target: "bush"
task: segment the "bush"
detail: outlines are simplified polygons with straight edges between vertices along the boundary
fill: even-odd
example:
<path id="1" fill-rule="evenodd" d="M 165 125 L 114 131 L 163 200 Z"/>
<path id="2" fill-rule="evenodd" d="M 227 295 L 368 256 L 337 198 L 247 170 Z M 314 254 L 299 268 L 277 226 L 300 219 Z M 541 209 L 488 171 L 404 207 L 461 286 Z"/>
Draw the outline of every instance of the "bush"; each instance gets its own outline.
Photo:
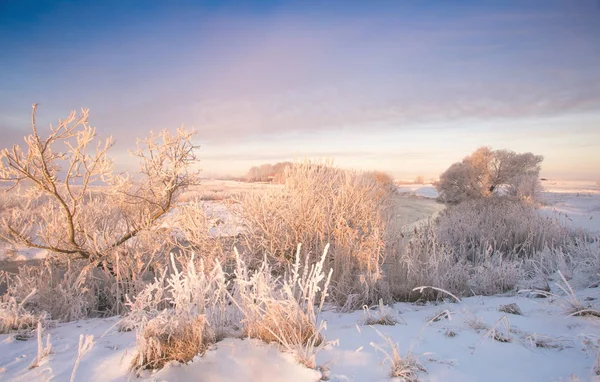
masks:
<path id="1" fill-rule="evenodd" d="M 284 189 L 244 195 L 239 198 L 241 219 L 248 225 L 243 236 L 247 249 L 252 248 L 251 256 L 258 260 L 263 253 L 276 261 L 276 271 L 281 271 L 292 261 L 296 244 L 301 243 L 308 253 L 320 253 L 327 243 L 331 244 L 326 266 L 333 269 L 331 294 L 336 304 L 352 309 L 359 308 L 363 305 L 374 305 L 381 297 L 382 265 L 385 255 L 385 246 L 388 224 L 392 217 L 393 191 L 375 181 L 372 177 L 359 172 L 337 169 L 326 163 L 304 162 L 287 168 Z"/>
<path id="2" fill-rule="evenodd" d="M 209 270 L 204 268 L 203 262 L 195 263 L 192 257 L 185 272 L 179 271 L 173 254 L 171 258 L 172 274 L 167 277 L 167 269 L 129 303 L 130 311 L 119 323 L 119 330 L 136 330 L 138 353 L 132 366 L 133 370 L 162 368 L 169 361 L 186 362 L 199 354 L 203 354 L 210 344 L 229 335 L 242 335 L 270 342 L 274 341 L 297 357 L 298 361 L 312 368 L 316 367 L 315 356 L 326 344 L 322 332 L 326 324 L 317 320 L 327 295 L 331 273 L 326 275 L 323 269 L 326 253 L 311 266 L 308 260 L 301 267 L 299 250 L 295 262 L 282 279 L 273 276 L 269 263 L 265 260 L 256 271 L 250 270 L 238 253 L 233 280 L 228 281 L 218 262 Z"/>
<path id="3" fill-rule="evenodd" d="M 568 244 L 572 238 L 570 233 L 554 219 L 540 217 L 532 205 L 520 201 L 503 198 L 471 200 L 455 206 L 450 206 L 440 214 L 436 221 L 438 235 L 440 240 L 454 249 L 458 259 L 467 259 L 477 266 L 486 260 L 486 254 L 500 254 L 506 259 L 518 258 L 526 260 L 547 247 L 559 246 Z"/>
<path id="4" fill-rule="evenodd" d="M 456 258 L 454 250 L 448 245 L 443 243 L 439 238 L 436 227 L 433 222 L 429 223 L 403 237 L 398 235 L 395 241 L 388 243 L 389 253 L 385 266 L 387 280 L 390 286 L 390 291 L 394 299 L 401 301 L 414 301 L 420 299 L 438 299 L 439 293 L 435 290 L 428 290 L 424 292 L 414 292 L 413 289 L 422 286 L 435 286 L 459 295 L 468 292 L 469 266 L 466 262 Z"/>
<path id="5" fill-rule="evenodd" d="M 260 339 L 266 342 L 276 342 L 288 351 L 295 355 L 299 362 L 310 368 L 316 368 L 316 355 L 326 344 L 322 332 L 325 327 L 325 322 L 319 322 L 318 318 L 328 293 L 328 289 L 333 269 L 326 274 L 324 268 L 328 245 L 320 259 L 311 265 L 310 256 L 306 255 L 303 267 L 300 258 L 300 245 L 298 247 L 293 265 L 281 279 L 275 278 L 266 258 L 255 272 L 251 272 L 236 250 L 237 261 L 234 284 L 234 300 L 244 314 L 244 332 L 246 336 Z"/>
<path id="6" fill-rule="evenodd" d="M 252 167 L 244 177 L 246 181 L 251 182 L 271 182 L 281 184 L 285 184 L 285 169 L 293 164 L 290 162 L 279 162 L 273 165 L 269 164 L 264 164 L 260 166 L 256 166 Z"/>
<path id="7" fill-rule="evenodd" d="M 66 322 L 92 316 L 96 316 L 104 314 L 113 314 L 111 307 L 101 305 L 107 301 L 101 299 L 111 293 L 107 290 L 114 281 L 105 284 L 101 282 L 103 271 L 92 266 L 86 261 L 75 261 L 60 265 L 51 261 L 47 261 L 39 266 L 25 266 L 19 268 L 19 274 L 9 276 L 9 284 L 4 298 L 14 298 L 18 301 L 23 301 L 21 304 L 23 308 L 35 315 L 49 315 L 51 319 Z M 33 289 L 36 293 L 27 298 L 24 295 Z"/>
<path id="8" fill-rule="evenodd" d="M 191 317 L 176 315 L 172 315 L 169 311 L 165 310 L 145 324 L 136 337 L 138 352 L 132 363 L 132 369 L 138 371 L 145 369 L 160 369 L 167 363 L 173 361 L 184 363 L 191 361 L 195 356 L 204 354 L 210 342 L 206 339 L 207 325 L 204 316 Z"/>
<path id="9" fill-rule="evenodd" d="M 20 301 L 19 301 L 13 296 L 6 294 L 2 297 L 0 304 L 0 334 L 3 334 L 11 332 L 25 332 L 25 334 L 33 330 L 40 321 L 45 319 L 45 314 L 35 315 L 28 311 L 24 307 L 27 302 L 37 291 L 34 289 Z"/>
<path id="10" fill-rule="evenodd" d="M 530 203 L 503 198 L 485 198 L 467 201 L 444 210 L 435 221 L 431 221 L 403 237 L 397 235 L 395 241 L 388 241 L 388 255 L 384 266 L 386 279 L 393 297 L 398 300 L 437 299 L 440 295 L 435 289 L 417 293 L 412 289 L 422 286 L 436 286 L 459 296 L 467 294 L 489 295 L 506 292 L 517 287 L 544 287 L 547 276 L 559 270 L 569 274 L 576 270 L 589 276 L 587 280 L 592 281 L 600 265 L 599 248 L 600 242 L 583 234 L 573 234 L 556 219 L 540 217 Z"/>
<path id="11" fill-rule="evenodd" d="M 167 276 L 167 269 L 138 295 L 133 302 L 129 302 L 130 313 L 119 322 L 119 330 L 129 330 L 136 329 L 136 344 L 138 353 L 132 365 L 133 370 L 162 368 L 168 361 L 187 362 L 199 354 L 203 354 L 210 344 L 224 337 L 230 324 L 228 319 L 236 317 L 229 302 L 225 275 L 218 262 L 209 270 L 205 268 L 202 260 L 196 263 L 192 255 L 185 271 L 179 271 L 174 255 L 171 255 L 171 274 Z"/>

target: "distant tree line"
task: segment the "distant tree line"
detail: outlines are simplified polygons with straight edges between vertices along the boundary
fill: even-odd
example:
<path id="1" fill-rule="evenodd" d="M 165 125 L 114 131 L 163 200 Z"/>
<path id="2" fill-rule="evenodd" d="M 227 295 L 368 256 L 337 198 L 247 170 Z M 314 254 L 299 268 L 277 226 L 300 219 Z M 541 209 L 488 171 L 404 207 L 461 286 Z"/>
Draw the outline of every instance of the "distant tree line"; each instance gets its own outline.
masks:
<path id="1" fill-rule="evenodd" d="M 269 182 L 281 184 L 285 183 L 285 168 L 290 166 L 294 163 L 287 161 L 283 162 L 279 162 L 274 164 L 265 164 L 258 166 L 251 167 L 245 176 L 244 179 L 249 182 Z"/>
<path id="2" fill-rule="evenodd" d="M 269 182 L 279 184 L 284 184 L 285 180 L 286 168 L 293 166 L 294 163 L 287 161 L 271 164 L 265 164 L 258 166 L 251 167 L 244 177 L 243 179 L 248 182 Z M 364 173 L 364 176 L 372 178 L 380 184 L 394 188 L 393 178 L 387 173 L 380 171 L 370 171 Z M 329 168 L 332 164 L 324 165 L 325 164 L 316 166 L 321 167 L 325 170 Z"/>

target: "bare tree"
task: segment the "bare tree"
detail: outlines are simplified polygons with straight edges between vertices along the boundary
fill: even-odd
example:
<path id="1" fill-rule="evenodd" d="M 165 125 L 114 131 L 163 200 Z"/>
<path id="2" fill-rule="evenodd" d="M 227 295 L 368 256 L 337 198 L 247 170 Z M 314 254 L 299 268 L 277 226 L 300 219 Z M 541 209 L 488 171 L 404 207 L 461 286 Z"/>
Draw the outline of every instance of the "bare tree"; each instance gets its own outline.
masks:
<path id="1" fill-rule="evenodd" d="M 521 154 L 506 150 L 493 150 L 488 147 L 481 147 L 472 154 L 466 157 L 460 162 L 455 163 L 440 176 L 440 180 L 435 184 L 440 195 L 440 199 L 449 203 L 457 203 L 469 199 L 489 196 L 494 193 L 499 186 L 506 186 L 509 193 L 515 196 L 524 197 L 533 197 L 539 188 L 539 179 L 540 164 L 544 157 L 528 153 Z"/>
<path id="2" fill-rule="evenodd" d="M 140 159 L 141 166 L 140 177 L 134 181 L 126 174 L 114 174 L 113 165 L 107 154 L 113 143 L 112 137 L 100 142 L 97 138 L 95 128 L 88 124 L 88 109 L 82 109 L 80 114 L 72 112 L 55 127 L 51 126 L 49 135 L 44 139 L 39 133 L 35 121 L 37 104 L 33 104 L 32 114 L 32 134 L 25 137 L 25 150 L 18 145 L 0 151 L 0 181 L 9 183 L 10 187 L 6 192 L 25 192 L 26 204 L 20 208 L 13 208 L 1 221 L 5 239 L 14 244 L 47 250 L 56 254 L 91 259 L 100 257 L 119 247 L 143 231 L 155 227 L 158 220 L 172 209 L 174 198 L 187 187 L 198 182 L 198 172 L 189 172 L 189 167 L 197 161 L 194 151 L 197 147 L 191 141 L 192 133 L 179 128 L 176 135 L 169 134 L 166 130 L 138 142 L 138 149 L 131 154 Z"/>

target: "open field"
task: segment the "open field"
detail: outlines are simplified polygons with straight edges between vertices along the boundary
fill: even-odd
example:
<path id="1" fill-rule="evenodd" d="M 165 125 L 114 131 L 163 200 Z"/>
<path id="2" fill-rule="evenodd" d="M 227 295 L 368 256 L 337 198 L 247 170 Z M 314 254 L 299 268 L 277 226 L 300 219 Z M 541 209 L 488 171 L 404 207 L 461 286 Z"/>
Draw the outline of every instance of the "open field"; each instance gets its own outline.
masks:
<path id="1" fill-rule="evenodd" d="M 388 381 L 393 362 L 408 376 L 405 380 L 438 381 L 584 381 L 600 380 L 595 371 L 600 358 L 600 319 L 594 315 L 570 316 L 573 300 L 596 310 L 600 290 L 597 286 L 589 288 L 573 274 L 568 276 L 571 284 L 581 286 L 570 295 L 561 275 L 554 273 L 548 276 L 549 298 L 539 298 L 528 292 L 518 292 L 520 286 L 500 295 L 464 297 L 459 303 L 446 294 L 432 301 L 403 302 L 344 312 L 327 303 L 318 318 L 327 324 L 321 333 L 329 341 L 316 357 L 317 370 L 307 368 L 277 345 L 235 335 L 211 345 L 203 356 L 197 356 L 187 364 L 169 363 L 159 371 L 145 371 L 133 378 L 129 370 L 136 353 L 136 331 L 118 331 L 119 317 L 86 319 L 63 323 L 51 321 L 44 333 L 49 335 L 53 350 L 34 368 L 29 368 L 39 349 L 35 336 L 23 341 L 11 334 L 0 334 L 0 379 L 14 381 L 69 380 L 77 358 L 76 380 L 111 381 L 141 380 L 180 381 L 186 380 L 211 381 L 317 381 L 323 377 L 333 381 Z M 575 230 L 582 229 L 593 233 L 597 228 L 600 194 L 598 187 L 557 182 L 543 192 L 543 207 L 537 211 L 544 216 L 557 217 Z M 240 184 L 233 182 L 207 181 L 207 188 L 211 194 L 223 196 L 199 201 L 208 218 L 210 235 L 214 237 L 236 236 L 244 229 L 232 212 L 237 206 L 232 195 L 248 192 L 279 192 L 280 186 Z M 396 217 L 407 233 L 425 226 L 446 207 L 435 201 L 435 191 L 430 185 L 401 187 L 393 202 L 399 206 Z M 94 340 L 89 351 L 78 356 L 79 335 L 92 335 Z M 12 254 L 13 259 L 34 259 L 40 252 L 20 250 Z M 198 198 L 195 190 L 184 195 L 180 208 Z M 519 314 L 500 311 L 511 304 L 518 304 Z M 16 262 L 4 261 L 1 268 L 14 272 Z M 377 319 L 384 316 L 391 325 L 379 325 Z M 163 224 L 172 224 L 169 215 Z"/>

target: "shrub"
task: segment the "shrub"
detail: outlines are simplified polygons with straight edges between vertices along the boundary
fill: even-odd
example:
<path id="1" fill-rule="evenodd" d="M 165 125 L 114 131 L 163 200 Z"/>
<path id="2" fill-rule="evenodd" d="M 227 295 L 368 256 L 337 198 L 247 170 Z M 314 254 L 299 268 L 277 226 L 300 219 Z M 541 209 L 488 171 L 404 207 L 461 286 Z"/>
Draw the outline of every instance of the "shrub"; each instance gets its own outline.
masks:
<path id="1" fill-rule="evenodd" d="M 440 294 L 434 289 L 415 294 L 413 289 L 423 285 L 429 285 L 441 288 L 459 296 L 469 293 L 488 295 L 509 291 L 517 287 L 540 287 L 545 284 L 544 279 L 557 270 L 572 272 L 576 269 L 593 277 L 600 263 L 597 250 L 600 245 L 599 241 L 582 234 L 575 235 L 554 219 L 540 217 L 530 203 L 503 198 L 488 198 L 467 201 L 455 206 L 449 206 L 435 221 L 431 221 L 410 233 L 403 233 L 404 237 L 397 235 L 395 240 L 388 240 L 387 258 L 384 266 L 386 279 L 396 300 L 437 299 Z"/>
<path id="2" fill-rule="evenodd" d="M 285 169 L 293 164 L 290 162 L 279 162 L 273 165 L 269 164 L 264 164 L 260 166 L 255 166 L 251 168 L 245 176 L 245 180 L 249 182 L 271 182 L 281 184 L 285 184 Z"/>
<path id="3" fill-rule="evenodd" d="M 441 212 L 436 222 L 439 240 L 453 248 L 458 258 L 465 258 L 477 265 L 486 260 L 486 256 L 501 254 L 506 258 L 530 258 L 536 253 L 549 246 L 556 246 L 565 245 L 571 241 L 571 234 L 554 219 L 539 217 L 532 205 L 518 201 L 502 198 L 472 200 L 450 207 Z"/>
<path id="4" fill-rule="evenodd" d="M 138 353 L 132 362 L 132 369 L 138 371 L 145 369 L 160 369 L 167 363 L 171 361 L 186 363 L 192 360 L 195 356 L 204 354 L 210 342 L 207 338 L 206 334 L 208 327 L 204 316 L 191 317 L 171 314 L 167 309 L 149 321 L 137 332 L 136 339 Z"/>
<path id="5" fill-rule="evenodd" d="M 311 265 L 310 259 L 307 255 L 302 267 L 300 256 L 300 246 L 298 246 L 294 263 L 282 279 L 274 277 L 266 258 L 255 272 L 251 272 L 236 250 L 237 262 L 234 284 L 234 300 L 244 314 L 244 332 L 248 337 L 261 339 L 266 342 L 277 342 L 286 350 L 294 354 L 299 362 L 310 368 L 316 368 L 316 355 L 326 344 L 322 332 L 325 327 L 325 322 L 319 322 L 318 318 L 328 293 L 332 270 L 326 275 L 324 268 L 327 252 L 327 247 L 318 261 Z"/>
<path id="6" fill-rule="evenodd" d="M 5 298 L 13 298 L 21 302 L 22 308 L 35 315 L 41 315 L 48 314 L 53 320 L 64 321 L 70 321 L 104 313 L 100 311 L 101 297 L 109 294 L 100 281 L 99 275 L 103 271 L 92 266 L 86 261 L 70 261 L 63 265 L 58 264 L 51 261 L 47 261 L 39 266 L 28 266 L 20 267 L 18 274 L 10 276 Z M 36 293 L 26 297 L 25 293 L 35 289 Z"/>
<path id="7" fill-rule="evenodd" d="M 252 248 L 255 259 L 264 254 L 276 261 L 275 268 L 280 271 L 292 260 L 296 245 L 300 242 L 309 253 L 320 253 L 327 243 L 331 244 L 326 266 L 333 269 L 331 294 L 336 304 L 352 309 L 374 304 L 381 298 L 382 264 L 385 254 L 385 245 L 388 223 L 392 216 L 392 190 L 382 186 L 372 178 L 361 173 L 333 168 L 326 162 L 303 162 L 287 168 L 284 189 L 261 193 L 247 194 L 239 198 L 241 219 L 248 225 L 243 237 L 247 248 Z"/>
<path id="8" fill-rule="evenodd" d="M 432 221 L 404 237 L 398 235 L 395 241 L 388 243 L 390 254 L 385 262 L 386 277 L 390 285 L 392 295 L 396 300 L 405 301 L 413 301 L 419 299 L 437 299 L 439 295 L 438 291 L 431 289 L 417 293 L 412 289 L 425 285 L 429 285 L 444 289 L 460 295 L 468 291 L 468 281 L 470 274 L 470 268 L 466 261 L 457 259 L 453 248 L 440 240 L 436 226 Z"/>
<path id="9" fill-rule="evenodd" d="M 214 222 L 208 217 L 203 204 L 198 201 L 177 207 L 178 212 L 173 221 L 177 231 L 176 240 L 176 246 L 179 248 L 182 255 L 193 253 L 202 254 L 202 260 L 210 270 L 215 264 L 216 260 L 222 263 L 226 261 L 227 253 L 231 253 L 232 246 L 227 245 L 226 241 L 215 232 L 216 228 Z M 183 260 L 181 265 L 186 266 L 188 262 Z"/>
<path id="10" fill-rule="evenodd" d="M 211 343 L 224 337 L 226 329 L 230 325 L 227 320 L 231 317 L 225 276 L 218 262 L 210 271 L 206 270 L 202 260 L 195 264 L 193 255 L 190 259 L 185 272 L 179 271 L 174 257 L 171 253 L 171 274 L 167 277 L 167 269 L 138 295 L 133 302 L 129 302 L 130 313 L 122 319 L 119 325 L 120 330 L 136 329 L 136 345 L 138 353 L 132 365 L 133 370 L 162 368 L 168 361 L 187 362 L 195 356 L 204 352 Z"/>
<path id="11" fill-rule="evenodd" d="M 34 288 L 31 292 L 20 301 L 18 301 L 14 296 L 4 295 L 0 304 L 0 334 L 3 334 L 11 332 L 21 332 L 26 334 L 34 329 L 39 322 L 46 317 L 43 315 L 35 315 L 23 307 L 27 302 L 37 291 Z"/>

